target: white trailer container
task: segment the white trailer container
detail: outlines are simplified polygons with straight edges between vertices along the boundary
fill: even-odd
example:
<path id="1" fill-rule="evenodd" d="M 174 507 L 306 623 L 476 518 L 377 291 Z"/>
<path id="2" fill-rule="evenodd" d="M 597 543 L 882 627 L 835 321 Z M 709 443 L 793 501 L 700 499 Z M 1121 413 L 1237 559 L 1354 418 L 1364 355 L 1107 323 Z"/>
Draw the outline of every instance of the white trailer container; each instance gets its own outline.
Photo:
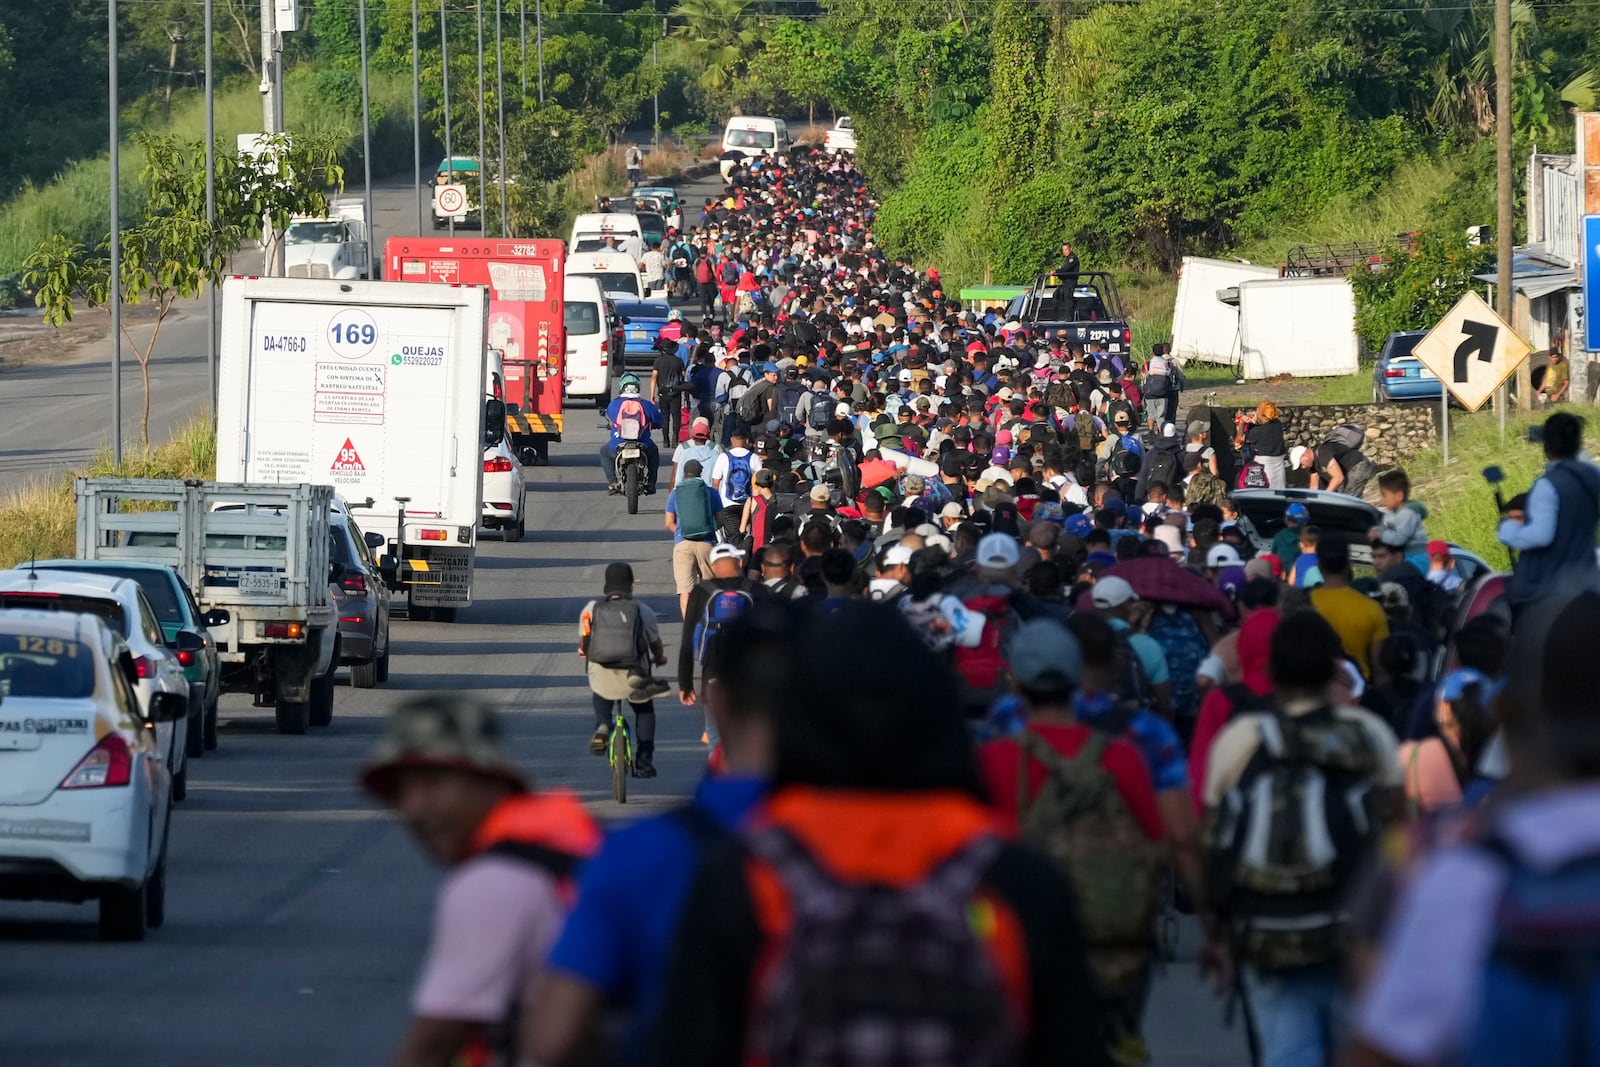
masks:
<path id="1" fill-rule="evenodd" d="M 372 501 L 361 525 L 381 537 L 380 562 L 391 588 L 408 593 L 411 617 L 452 621 L 458 608 L 470 605 L 481 496 L 481 450 L 504 433 L 503 403 L 484 397 L 488 291 L 480 286 L 386 282 L 329 283 L 296 279 L 234 277 L 223 285 L 219 380 L 217 478 L 254 483 L 307 482 L 329 484 L 354 507 Z"/>
<path id="2" fill-rule="evenodd" d="M 1245 281 L 1238 286 L 1242 378 L 1264 379 L 1286 374 L 1296 377 L 1327 377 L 1351 374 L 1359 370 L 1360 342 L 1355 330 L 1355 302 L 1350 281 L 1341 277 L 1309 277 Z"/>
<path id="3" fill-rule="evenodd" d="M 330 512 L 334 494 L 327 485 L 291 484 L 269 486 L 137 479 L 93 478 L 76 481 L 78 559 L 107 561 L 132 560 L 168 565 L 184 577 L 203 612 L 223 612 L 228 621 L 209 627 L 224 666 L 223 690 L 252 693 L 258 706 L 275 705 L 279 731 L 297 734 L 332 721 L 337 630 L 336 605 L 330 590 Z"/>
<path id="4" fill-rule="evenodd" d="M 1193 360 L 1236 367 L 1240 356 L 1238 304 L 1219 300 L 1219 292 L 1235 288 L 1243 282 L 1277 278 L 1276 267 L 1191 256 L 1182 260 L 1173 319 L 1173 354 L 1182 362 Z"/>

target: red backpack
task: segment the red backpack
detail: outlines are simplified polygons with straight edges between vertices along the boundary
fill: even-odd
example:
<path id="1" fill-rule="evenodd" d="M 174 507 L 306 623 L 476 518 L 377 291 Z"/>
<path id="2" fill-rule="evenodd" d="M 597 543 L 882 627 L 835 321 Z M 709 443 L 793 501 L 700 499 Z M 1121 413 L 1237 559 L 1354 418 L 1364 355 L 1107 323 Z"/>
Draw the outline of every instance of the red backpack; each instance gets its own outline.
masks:
<path id="1" fill-rule="evenodd" d="M 956 647 L 954 655 L 954 664 L 968 690 L 968 703 L 990 702 L 1001 694 L 1009 684 L 1009 673 L 1004 654 L 1004 641 L 1016 617 L 1007 594 L 973 596 L 962 602 L 965 608 L 984 617 L 984 628 L 978 644 L 972 647 Z"/>

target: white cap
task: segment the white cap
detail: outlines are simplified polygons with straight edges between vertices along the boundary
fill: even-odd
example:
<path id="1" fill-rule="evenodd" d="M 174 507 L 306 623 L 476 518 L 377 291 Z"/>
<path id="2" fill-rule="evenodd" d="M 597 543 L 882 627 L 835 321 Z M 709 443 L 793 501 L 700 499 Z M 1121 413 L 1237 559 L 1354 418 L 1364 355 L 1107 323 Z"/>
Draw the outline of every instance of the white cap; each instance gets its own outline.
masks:
<path id="1" fill-rule="evenodd" d="M 960 519 L 964 517 L 964 513 L 960 504 L 953 501 L 945 504 L 938 514 L 941 519 L 947 518 Z"/>
<path id="2" fill-rule="evenodd" d="M 914 553 L 909 547 L 897 543 L 886 550 L 883 561 L 883 567 L 887 568 L 899 566 L 907 566 L 911 564 Z"/>
<path id="3" fill-rule="evenodd" d="M 1153 538 L 1167 548 L 1168 554 L 1177 557 L 1183 555 L 1182 532 L 1175 526 L 1165 523 L 1153 530 Z"/>
<path id="4" fill-rule="evenodd" d="M 834 414 L 836 418 L 847 419 L 851 418 L 853 414 L 853 410 L 851 406 L 848 402 L 840 402 L 835 407 Z"/>
<path id="5" fill-rule="evenodd" d="M 745 553 L 736 545 L 724 542 L 713 547 L 708 555 L 708 562 L 714 562 L 725 559 L 742 560 Z"/>
<path id="6" fill-rule="evenodd" d="M 976 562 L 981 568 L 1004 569 L 1015 567 L 1020 561 L 1020 552 L 1015 538 L 1006 533 L 991 533 L 984 536 L 978 543 L 976 554 Z"/>
<path id="7" fill-rule="evenodd" d="M 1099 579 L 1093 587 L 1092 602 L 1096 608 L 1114 608 L 1126 603 L 1140 599 L 1131 586 L 1124 578 L 1114 575 L 1109 575 Z"/>
<path id="8" fill-rule="evenodd" d="M 1208 551 L 1205 565 L 1209 568 L 1218 568 L 1242 565 L 1243 561 L 1235 547 L 1229 544 L 1221 543 L 1212 546 Z"/>
<path id="9" fill-rule="evenodd" d="M 1309 451 L 1308 446 L 1298 445 L 1291 447 L 1289 455 L 1289 464 L 1291 468 L 1297 468 L 1301 465 L 1302 457 Z"/>

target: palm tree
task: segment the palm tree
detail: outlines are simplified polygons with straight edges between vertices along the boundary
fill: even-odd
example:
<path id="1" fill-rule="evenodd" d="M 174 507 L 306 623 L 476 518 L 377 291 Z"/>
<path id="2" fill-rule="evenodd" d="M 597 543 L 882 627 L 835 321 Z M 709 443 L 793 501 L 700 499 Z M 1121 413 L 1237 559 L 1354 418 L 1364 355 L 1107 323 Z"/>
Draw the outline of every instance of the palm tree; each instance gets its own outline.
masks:
<path id="1" fill-rule="evenodd" d="M 768 22 L 761 12 L 757 0 L 680 0 L 669 14 L 680 23 L 669 34 L 677 43 L 683 58 L 694 68 L 699 70 L 698 81 L 704 89 L 717 94 L 729 89 L 741 75 L 750 57 L 761 48 Z"/>

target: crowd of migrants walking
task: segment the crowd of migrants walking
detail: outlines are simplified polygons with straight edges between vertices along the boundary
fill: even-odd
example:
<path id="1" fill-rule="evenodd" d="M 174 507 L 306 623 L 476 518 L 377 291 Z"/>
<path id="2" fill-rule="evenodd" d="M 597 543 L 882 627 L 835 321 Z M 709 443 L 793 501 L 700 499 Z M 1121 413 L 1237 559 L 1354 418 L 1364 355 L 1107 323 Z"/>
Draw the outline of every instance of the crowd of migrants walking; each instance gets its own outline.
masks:
<path id="1" fill-rule="evenodd" d="M 1600 476 L 1582 455 L 1581 423 L 1560 412 L 1545 427 L 1546 475 L 1506 510 L 1500 537 L 1521 553 L 1512 576 L 1462 576 L 1402 470 L 1377 470 L 1358 426 L 1292 447 L 1271 402 L 1236 419 L 1184 418 L 1182 371 L 1160 345 L 1142 365 L 1130 351 L 1066 346 L 998 313 L 964 311 L 934 271 L 891 260 L 875 246 L 873 196 L 848 158 L 804 150 L 735 167 L 726 195 L 666 242 L 684 292 L 697 291 L 706 321 L 669 323 L 654 371 L 630 384 L 657 421 L 679 420 L 682 444 L 660 458 L 682 637 L 669 649 L 657 614 L 634 600 L 632 566 L 614 562 L 577 626 L 596 709 L 592 750 L 605 752 L 617 700 L 634 708 L 640 776 L 652 775 L 657 714 L 702 717 L 708 769 L 690 803 L 604 836 L 571 796 L 542 792 L 512 760 L 496 714 L 461 698 L 425 698 L 394 717 L 364 779 L 449 870 L 400 1063 L 639 1064 L 889 1065 L 1134 1064 L 1148 1062 L 1146 1003 L 1179 915 L 1204 930 L 1200 968 L 1266 1065 L 1593 1064 L 1600 997 L 1600 696 L 1579 666 L 1600 619 L 1594 544 Z M 1375 498 L 1371 529 L 1321 529 L 1304 501 L 1277 507 L 1268 532 L 1236 507 L 1235 492 L 1297 486 Z M 1077 282 L 1078 258 L 1068 245 L 1059 272 Z"/>

